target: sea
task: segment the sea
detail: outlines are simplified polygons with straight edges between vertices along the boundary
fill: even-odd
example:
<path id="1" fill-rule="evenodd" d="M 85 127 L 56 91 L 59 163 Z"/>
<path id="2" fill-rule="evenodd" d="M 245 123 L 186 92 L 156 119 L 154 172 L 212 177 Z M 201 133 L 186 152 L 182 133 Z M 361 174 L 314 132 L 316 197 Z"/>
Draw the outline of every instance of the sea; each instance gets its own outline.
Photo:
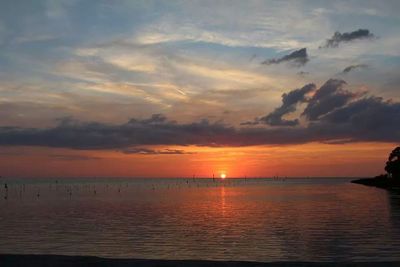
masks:
<path id="1" fill-rule="evenodd" d="M 214 260 L 257 261 L 263 262 L 286 261 L 344 262 L 351 261 L 400 261 L 400 193 L 351 183 L 348 178 L 251 178 L 245 179 L 167 178 L 80 178 L 46 179 L 30 178 L 22 179 L 0 178 L 0 253 L 31 254 L 84 255 L 118 258 Z"/>

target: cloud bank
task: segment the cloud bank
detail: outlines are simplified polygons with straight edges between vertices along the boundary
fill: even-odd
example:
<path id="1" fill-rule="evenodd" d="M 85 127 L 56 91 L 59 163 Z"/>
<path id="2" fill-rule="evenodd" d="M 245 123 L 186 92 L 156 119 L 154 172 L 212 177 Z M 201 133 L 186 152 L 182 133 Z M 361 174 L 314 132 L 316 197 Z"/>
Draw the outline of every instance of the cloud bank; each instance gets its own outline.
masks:
<path id="1" fill-rule="evenodd" d="M 366 141 L 389 142 L 400 142 L 400 103 L 374 96 L 368 96 L 351 92 L 345 89 L 346 81 L 331 78 L 317 90 L 315 84 L 308 84 L 301 88 L 290 91 L 282 96 L 282 105 L 269 114 L 247 124 L 260 124 L 255 127 L 236 127 L 227 125 L 220 121 L 214 122 L 205 119 L 189 123 L 180 123 L 170 120 L 162 114 L 156 114 L 146 119 L 139 119 L 133 118 L 126 123 L 117 125 L 95 122 L 81 122 L 69 118 L 61 120 L 56 127 L 43 129 L 38 128 L 0 127 L 0 146 L 34 146 L 57 147 L 77 149 L 118 149 L 125 153 L 146 154 L 180 154 L 185 152 L 176 150 L 164 150 L 156 151 L 141 147 L 155 145 L 240 146 L 278 144 L 298 144 L 310 142 L 324 142 L 333 143 Z M 305 107 L 299 118 L 289 120 L 282 117 L 297 110 L 298 103 L 306 103 Z M 301 116 L 307 122 L 303 125 L 298 124 Z M 260 127 L 261 123 L 268 127 Z M 313 93 L 312 97 L 306 96 Z"/>
<path id="2" fill-rule="evenodd" d="M 277 131 L 281 131 L 282 135 L 282 139 L 286 139 L 286 134 L 297 132 L 299 143 L 301 143 L 302 137 L 310 141 L 321 141 L 331 143 L 366 141 L 391 142 L 400 142 L 400 103 L 374 96 L 367 96 L 362 93 L 354 93 L 345 89 L 346 82 L 338 79 L 330 79 L 317 90 L 315 84 L 309 84 L 300 89 L 296 89 L 282 95 L 282 105 L 270 113 L 263 117 L 241 124 L 244 125 L 256 125 L 262 123 L 275 127 L 266 131 L 271 133 L 276 126 L 280 126 Z M 307 103 L 299 118 L 295 118 L 290 120 L 282 118 L 287 114 L 295 112 L 299 103 Z M 299 126 L 299 120 L 301 116 L 306 122 L 305 126 L 295 127 L 292 126 Z M 314 95 L 309 98 L 305 97 L 310 93 Z"/>

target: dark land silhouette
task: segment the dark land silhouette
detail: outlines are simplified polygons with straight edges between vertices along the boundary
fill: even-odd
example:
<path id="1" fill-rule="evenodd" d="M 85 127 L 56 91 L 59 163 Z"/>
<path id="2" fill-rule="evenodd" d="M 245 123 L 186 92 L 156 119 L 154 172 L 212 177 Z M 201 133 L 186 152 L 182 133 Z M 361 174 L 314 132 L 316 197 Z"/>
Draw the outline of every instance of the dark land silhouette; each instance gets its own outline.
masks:
<path id="1" fill-rule="evenodd" d="M 226 266 L 247 267 L 304 267 L 318 267 L 327 266 L 332 267 L 336 266 L 357 267 L 366 267 L 385 266 L 390 267 L 399 266 L 399 262 L 363 262 L 355 263 L 345 262 L 341 263 L 325 262 L 271 262 L 267 263 L 257 262 L 233 261 L 218 261 L 196 260 L 155 260 L 133 259 L 118 259 L 104 258 L 85 256 L 72 256 L 50 255 L 0 255 L 1 266 L 29 266 L 33 267 L 40 266 L 55 266 L 64 267 L 75 266 L 124 267 L 132 266 L 143 267 L 196 267 Z"/>
<path id="2" fill-rule="evenodd" d="M 355 180 L 351 182 L 354 183 L 361 184 L 369 186 L 373 186 L 386 189 L 396 190 L 400 190 L 400 147 L 396 147 L 390 154 L 386 163 L 385 170 L 387 174 L 382 174 L 377 176 L 373 178 L 367 178 Z"/>

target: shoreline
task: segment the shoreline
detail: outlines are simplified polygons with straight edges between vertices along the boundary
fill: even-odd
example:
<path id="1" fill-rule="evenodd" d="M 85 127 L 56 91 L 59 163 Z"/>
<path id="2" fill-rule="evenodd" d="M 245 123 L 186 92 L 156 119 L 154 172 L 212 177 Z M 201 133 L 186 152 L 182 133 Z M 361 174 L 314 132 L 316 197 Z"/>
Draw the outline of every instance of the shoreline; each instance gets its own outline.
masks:
<path id="1" fill-rule="evenodd" d="M 371 178 L 365 178 L 354 180 L 351 181 L 351 183 L 359 184 L 367 186 L 371 186 L 383 189 L 392 190 L 400 190 L 400 179 L 375 177 Z"/>
<path id="2" fill-rule="evenodd" d="M 262 262 L 240 261 L 220 261 L 198 260 L 161 260 L 139 259 L 117 258 L 105 258 L 90 256 L 74 256 L 52 255 L 13 254 L 0 254 L 0 262 L 2 267 L 25 266 L 35 267 L 44 266 L 55 266 L 59 267 L 80 266 L 91 266 L 126 267 L 130 266 L 147 267 L 157 266 L 162 267 L 171 267 L 176 266 L 181 267 L 185 266 L 194 267 L 214 266 L 255 267 L 290 267 L 298 266 L 303 267 L 308 266 L 313 267 L 326 266 L 331 267 L 335 266 L 358 267 L 389 266 L 388 267 L 400 266 L 400 261 L 393 261 L 389 262 L 385 261 L 381 262 L 296 262 L 292 261 L 274 262 Z"/>

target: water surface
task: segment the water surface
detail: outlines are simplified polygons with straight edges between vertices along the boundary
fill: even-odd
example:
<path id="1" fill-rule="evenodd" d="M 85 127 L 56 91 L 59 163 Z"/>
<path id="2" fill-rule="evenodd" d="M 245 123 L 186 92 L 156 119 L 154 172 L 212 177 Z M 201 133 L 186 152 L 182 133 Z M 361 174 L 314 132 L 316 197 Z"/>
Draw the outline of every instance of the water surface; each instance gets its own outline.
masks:
<path id="1" fill-rule="evenodd" d="M 126 257 L 156 259 L 186 259 L 272 261 L 379 261 L 400 260 L 400 195 L 383 190 L 349 183 L 349 179 L 287 179 L 283 180 L 263 179 L 231 179 L 214 181 L 210 179 L 67 179 L 56 180 L 24 179 L 15 180 L 3 178 L 0 193 L 0 253 L 23 253 L 77 255 L 90 255 L 108 257 Z M 4 182 L 8 183 L 8 193 L 3 187 Z"/>

